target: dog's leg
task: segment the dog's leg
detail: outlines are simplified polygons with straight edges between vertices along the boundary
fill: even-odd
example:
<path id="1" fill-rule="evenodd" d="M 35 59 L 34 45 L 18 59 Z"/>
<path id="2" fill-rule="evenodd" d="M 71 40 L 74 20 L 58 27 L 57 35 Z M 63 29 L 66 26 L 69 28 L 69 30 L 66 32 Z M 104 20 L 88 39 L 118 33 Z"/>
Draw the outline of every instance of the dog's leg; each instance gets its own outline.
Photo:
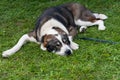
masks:
<path id="1" fill-rule="evenodd" d="M 76 43 L 72 41 L 71 40 L 71 45 L 70 46 L 73 50 L 77 50 L 79 47 L 80 46 Z"/>
<path id="2" fill-rule="evenodd" d="M 76 25 L 83 26 L 87 27 L 88 26 L 98 25 L 98 30 L 105 30 L 106 27 L 104 25 L 104 21 L 102 20 L 96 20 L 93 22 L 87 21 L 83 21 L 79 19 L 80 20 L 77 20 L 75 21 Z"/>
<path id="3" fill-rule="evenodd" d="M 93 13 L 93 14 L 97 19 L 101 19 L 100 20 L 96 20 L 93 25 L 98 25 L 98 27 L 99 25 L 98 30 L 105 30 L 104 21 L 102 21 L 108 18 L 105 14 L 103 14 Z"/>
<path id="4" fill-rule="evenodd" d="M 32 42 L 36 42 L 37 43 L 36 39 L 35 38 L 31 36 L 31 38 L 28 34 L 24 34 L 19 40 L 15 46 L 10 49 L 3 52 L 2 55 L 4 57 L 8 57 L 16 52 L 28 41 Z"/>
<path id="5" fill-rule="evenodd" d="M 70 46 L 73 50 L 77 50 L 79 47 L 80 46 L 76 43 L 72 41 L 72 36 L 69 36 L 70 44 Z"/>
<path id="6" fill-rule="evenodd" d="M 108 17 L 104 14 L 93 13 L 93 14 L 95 17 L 100 19 L 103 20 L 107 19 Z"/>
<path id="7" fill-rule="evenodd" d="M 80 27 L 80 32 L 82 32 L 85 28 L 86 30 L 87 26 L 99 25 L 98 26 L 98 30 L 105 30 L 104 21 L 102 21 L 108 18 L 107 16 L 103 14 L 93 13 L 93 14 L 96 18 L 96 20 L 90 21 L 85 21 L 78 19 L 79 20 L 75 20 L 75 24 L 82 27 Z"/>
<path id="8" fill-rule="evenodd" d="M 98 30 L 105 30 L 106 28 L 104 25 L 104 21 L 102 20 L 97 20 L 92 24 L 94 25 L 98 25 Z"/>

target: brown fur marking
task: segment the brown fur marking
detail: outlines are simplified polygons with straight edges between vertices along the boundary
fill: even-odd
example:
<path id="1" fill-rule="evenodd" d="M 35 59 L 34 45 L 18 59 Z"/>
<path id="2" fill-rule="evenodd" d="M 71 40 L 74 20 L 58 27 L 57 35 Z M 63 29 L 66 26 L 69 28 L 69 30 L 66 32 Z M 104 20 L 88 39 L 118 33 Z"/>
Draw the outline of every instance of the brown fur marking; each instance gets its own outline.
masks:
<path id="1" fill-rule="evenodd" d="M 53 35 L 45 35 L 44 37 L 44 41 L 43 44 L 45 48 L 47 44 L 50 40 L 55 38 L 55 36 Z"/>

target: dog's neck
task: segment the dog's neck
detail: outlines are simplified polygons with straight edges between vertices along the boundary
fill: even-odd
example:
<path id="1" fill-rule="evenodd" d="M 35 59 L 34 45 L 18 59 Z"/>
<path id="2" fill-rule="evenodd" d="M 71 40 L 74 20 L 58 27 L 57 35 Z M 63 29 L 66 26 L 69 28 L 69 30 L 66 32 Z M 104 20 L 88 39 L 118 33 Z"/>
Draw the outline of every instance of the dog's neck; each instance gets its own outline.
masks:
<path id="1" fill-rule="evenodd" d="M 56 34 L 57 30 L 56 32 L 55 29 L 53 29 L 54 26 L 59 28 L 68 34 L 70 33 L 68 31 L 63 24 L 58 21 L 54 19 L 51 19 L 45 23 L 41 28 L 40 32 L 40 36 L 42 36 L 46 34 Z"/>

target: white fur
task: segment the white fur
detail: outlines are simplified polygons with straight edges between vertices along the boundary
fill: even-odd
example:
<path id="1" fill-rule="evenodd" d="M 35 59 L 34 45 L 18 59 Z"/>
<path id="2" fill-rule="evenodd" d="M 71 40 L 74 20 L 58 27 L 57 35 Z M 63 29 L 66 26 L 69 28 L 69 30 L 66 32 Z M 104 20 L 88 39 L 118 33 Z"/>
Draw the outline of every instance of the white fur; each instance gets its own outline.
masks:
<path id="1" fill-rule="evenodd" d="M 70 47 L 71 46 L 69 46 L 65 44 L 63 44 L 59 52 L 56 52 L 56 54 L 62 55 L 66 55 L 65 52 L 66 50 L 70 50 L 72 54 L 72 51 Z"/>
<path id="2" fill-rule="evenodd" d="M 68 34 L 69 34 L 69 33 L 65 26 L 60 22 L 55 19 L 51 18 L 53 19 L 51 19 L 46 22 L 41 26 L 40 35 L 40 40 L 42 36 L 46 34 L 58 34 L 58 32 L 51 28 L 56 27 L 57 27 L 63 30 Z M 80 31 L 81 32 L 84 27 L 86 30 L 87 26 L 99 25 L 98 26 L 98 30 L 105 30 L 105 28 L 103 20 L 106 19 L 107 19 L 107 16 L 103 14 L 94 13 L 94 14 L 96 17 L 97 18 L 103 19 L 101 20 L 99 20 L 93 23 L 92 22 L 84 21 L 83 21 L 79 19 L 80 20 L 75 20 L 75 24 L 81 26 Z M 34 37 L 29 37 L 28 34 L 26 34 L 21 37 L 16 45 L 10 49 L 3 52 L 2 55 L 4 57 L 8 57 L 16 52 L 28 41 L 34 42 L 38 43 Z M 77 44 L 74 42 L 73 42 L 71 37 L 69 37 L 70 43 L 71 43 L 70 46 L 63 43 L 60 35 L 58 35 L 57 38 L 62 44 L 61 50 L 58 52 L 56 52 L 56 54 L 63 55 L 65 55 L 65 51 L 68 50 L 70 50 L 72 53 L 72 49 L 75 50 L 79 48 L 78 44 Z M 46 50 L 46 48 L 42 45 L 44 44 L 41 44 L 41 48 L 42 50 Z"/>
<path id="3" fill-rule="evenodd" d="M 76 43 L 72 41 L 71 40 L 71 45 L 70 45 L 73 50 L 77 50 L 79 47 L 80 46 Z"/>
<path id="4" fill-rule="evenodd" d="M 87 29 L 87 26 L 81 26 L 79 30 L 81 33 L 83 29 Z"/>
<path id="5" fill-rule="evenodd" d="M 56 30 L 52 29 L 53 27 L 57 27 L 65 31 L 66 33 L 69 34 L 68 30 L 66 29 L 66 27 L 61 23 L 60 22 L 54 19 L 51 19 L 46 22 L 46 23 L 41 27 L 41 31 L 40 32 L 41 32 L 41 36 L 45 35 L 45 34 L 58 34 L 58 32 Z M 72 39 L 70 39 L 71 45 L 69 46 L 63 43 L 60 35 L 56 36 L 57 39 L 62 43 L 62 47 L 61 47 L 61 50 L 59 52 L 56 52 L 56 54 L 59 54 L 59 55 L 65 55 L 65 51 L 68 49 L 72 52 L 72 49 L 75 50 L 79 48 L 78 44 L 75 43 L 72 41 Z M 43 44 L 41 44 L 41 48 L 42 50 L 46 50 L 46 48 L 43 46 Z M 71 49 L 71 48 L 73 48 Z M 54 51 L 53 52 L 54 52 Z"/>
<path id="6" fill-rule="evenodd" d="M 104 21 L 103 20 L 109 18 L 105 15 L 103 14 L 94 13 L 95 17 L 98 18 L 103 19 L 101 20 L 98 20 L 95 22 L 83 21 L 79 19 L 77 20 L 75 20 L 75 24 L 81 26 L 80 28 L 80 32 L 82 32 L 83 27 L 85 29 L 89 26 L 98 25 L 98 30 L 105 30 L 106 28 L 104 24 Z"/>
<path id="7" fill-rule="evenodd" d="M 108 18 L 105 14 L 101 14 L 96 13 L 92 14 L 97 18 L 99 18 L 103 20 L 107 19 Z"/>
<path id="8" fill-rule="evenodd" d="M 66 29 L 64 25 L 55 19 L 54 20 L 53 18 L 49 20 L 42 25 L 40 32 L 41 36 L 42 36 L 49 33 L 53 34 L 57 34 L 55 33 L 54 33 L 52 29 L 53 27 L 57 27 L 63 30 L 68 34 L 69 34 L 68 30 Z"/>
<path id="9" fill-rule="evenodd" d="M 59 33 L 55 30 L 51 28 L 53 27 L 57 27 L 63 30 L 68 34 L 69 34 L 67 30 L 63 24 L 58 21 L 54 19 L 52 19 L 48 20 L 41 28 L 41 32 L 40 30 L 41 34 L 40 36 L 42 36 L 46 34 L 57 34 Z M 23 45 L 28 41 L 34 42 L 38 43 L 35 38 L 27 36 L 29 35 L 27 34 L 26 34 L 22 36 L 19 40 L 15 46 L 10 49 L 3 52 L 2 55 L 4 57 L 8 57 L 12 55 L 18 51 L 22 46 Z M 67 49 L 71 50 L 72 53 L 72 51 L 69 46 L 68 45 L 64 45 L 63 43 L 63 47 L 62 47 L 60 52 L 56 53 L 62 55 L 64 54 L 66 49 Z M 46 48 L 42 45 L 44 44 L 41 44 L 41 48 L 42 50 L 46 50 Z M 59 41 L 60 39 L 62 43 L 62 41 L 59 36 Z"/>
<path id="10" fill-rule="evenodd" d="M 70 44 L 70 46 L 73 50 L 77 50 L 79 47 L 80 46 L 76 43 L 72 41 L 72 36 L 69 36 Z"/>
<path id="11" fill-rule="evenodd" d="M 61 36 L 60 35 L 56 35 L 58 36 L 54 36 L 62 43 L 62 46 L 60 50 L 60 51 L 55 52 L 55 51 L 52 52 L 60 55 L 65 55 L 65 51 L 68 50 L 70 50 L 72 54 L 72 48 L 74 50 L 75 50 L 79 48 L 78 44 L 74 43 L 72 40 L 72 36 L 69 36 L 70 44 L 71 42 L 70 46 L 63 43 L 62 40 Z M 47 31 L 46 34 L 59 34 L 55 29 L 51 29 Z M 42 45 L 44 44 L 41 44 L 41 48 L 42 50 L 46 50 L 46 48 Z"/>
<path id="12" fill-rule="evenodd" d="M 56 54 L 63 55 L 65 55 L 65 51 L 68 50 L 72 51 L 70 52 L 72 53 L 73 52 L 72 49 L 75 50 L 79 48 L 79 45 L 72 41 L 72 36 L 69 36 L 70 44 L 70 46 L 63 43 L 62 40 L 61 36 L 59 35 L 55 37 L 62 43 L 62 45 L 61 49 L 58 53 L 57 51 Z"/>
<path id="13" fill-rule="evenodd" d="M 10 49 L 3 52 L 2 55 L 4 57 L 8 57 L 18 51 L 22 46 L 24 44 L 28 41 L 34 42 L 38 43 L 35 38 L 27 36 L 29 35 L 27 34 L 26 34 L 22 36 L 19 40 L 15 46 Z"/>
<path id="14" fill-rule="evenodd" d="M 64 44 L 62 41 L 62 39 L 60 35 L 59 35 L 55 37 L 62 43 L 62 46 L 59 52 L 56 52 L 56 54 L 63 55 L 65 55 L 65 51 L 68 50 L 70 50 L 72 54 L 72 50 L 69 45 Z"/>
<path id="15" fill-rule="evenodd" d="M 54 34 L 52 35 L 57 34 L 59 33 L 54 29 L 51 29 L 47 31 L 46 34 L 49 34 L 47 35 L 52 34 Z"/>
<path id="16" fill-rule="evenodd" d="M 46 34 L 58 34 L 58 32 L 51 28 L 56 27 L 57 27 L 63 30 L 68 34 L 69 34 L 68 30 L 66 29 L 64 25 L 55 19 L 51 18 L 53 19 L 48 20 L 47 22 L 42 25 L 40 32 L 40 36 L 42 36 Z M 97 21 L 93 23 L 88 21 L 83 21 L 79 19 L 80 20 L 75 20 L 75 24 L 81 26 L 80 31 L 81 32 L 84 27 L 86 30 L 87 26 L 99 25 L 98 26 L 98 30 L 105 30 L 105 28 L 103 20 L 108 18 L 107 17 L 107 16 L 103 14 L 99 14 L 95 13 L 93 14 L 97 17 L 96 18 L 104 19 L 102 20 L 97 20 Z M 38 43 L 35 38 L 27 36 L 29 35 L 27 34 L 26 34 L 21 37 L 16 45 L 10 49 L 3 52 L 2 55 L 4 57 L 8 57 L 16 52 L 28 41 L 34 42 Z M 61 50 L 55 54 L 64 55 L 65 55 L 65 52 L 68 48 L 72 53 L 72 49 L 75 50 L 79 48 L 78 44 L 77 44 L 71 40 L 73 39 L 69 37 L 70 43 L 71 43 L 70 46 L 63 43 L 61 38 L 59 34 L 57 37 L 60 41 L 62 44 Z M 42 45 L 44 44 L 41 44 L 41 48 L 42 50 L 46 50 L 46 48 Z"/>
<path id="17" fill-rule="evenodd" d="M 105 30 L 106 26 L 105 28 L 103 20 L 97 20 L 97 21 L 92 23 L 92 22 L 87 21 L 83 21 L 79 19 L 80 20 L 77 20 L 75 21 L 76 25 L 83 26 L 86 28 L 88 26 L 98 25 L 98 30 Z M 83 28 L 83 27 L 82 26 L 82 28 Z M 80 30 L 81 32 L 81 29 Z"/>
<path id="18" fill-rule="evenodd" d="M 42 43 L 40 48 L 44 51 L 46 50 L 46 46 L 45 48 L 43 44 Z"/>

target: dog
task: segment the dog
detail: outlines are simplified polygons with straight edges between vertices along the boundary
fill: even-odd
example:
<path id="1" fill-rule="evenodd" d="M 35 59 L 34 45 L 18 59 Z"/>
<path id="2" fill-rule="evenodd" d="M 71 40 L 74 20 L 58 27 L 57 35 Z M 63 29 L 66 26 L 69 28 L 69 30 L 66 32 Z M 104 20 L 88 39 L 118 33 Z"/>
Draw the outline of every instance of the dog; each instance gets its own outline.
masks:
<path id="1" fill-rule="evenodd" d="M 84 6 L 78 3 L 69 3 L 58 6 L 49 8 L 43 12 L 43 13 L 38 19 L 35 27 L 32 31 L 28 33 L 23 35 L 19 40 L 16 45 L 12 48 L 3 52 L 2 55 L 4 57 L 8 57 L 17 52 L 26 42 L 31 41 L 29 42 L 34 42 L 40 45 L 40 48 L 49 52 L 58 54 L 59 55 L 69 55 L 73 53 L 73 50 L 77 50 L 79 47 L 79 45 L 73 41 L 74 36 L 78 33 L 78 29 L 80 25 L 80 27 L 79 31 L 82 32 L 84 32 L 88 26 L 98 25 L 98 30 L 105 30 L 106 27 L 104 25 L 104 20 L 107 19 L 107 16 L 103 14 L 95 13 L 94 13 L 88 9 Z"/>

